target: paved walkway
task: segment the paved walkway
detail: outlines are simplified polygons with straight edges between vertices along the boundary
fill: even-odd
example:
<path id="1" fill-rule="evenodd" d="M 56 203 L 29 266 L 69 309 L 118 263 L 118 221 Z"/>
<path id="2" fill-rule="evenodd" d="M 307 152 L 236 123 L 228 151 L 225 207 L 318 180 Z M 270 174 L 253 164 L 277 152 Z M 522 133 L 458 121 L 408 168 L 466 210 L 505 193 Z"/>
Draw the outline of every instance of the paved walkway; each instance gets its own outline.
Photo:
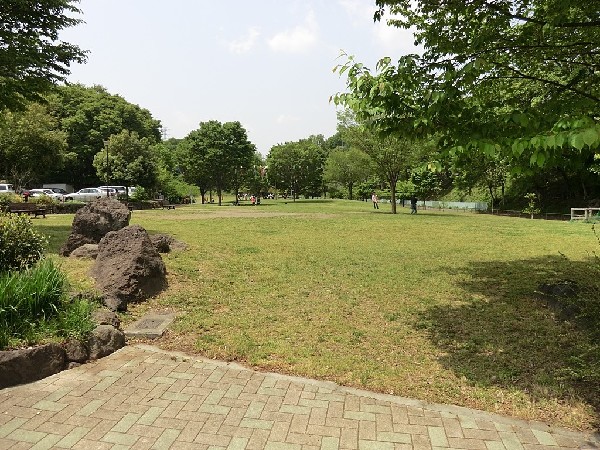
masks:
<path id="1" fill-rule="evenodd" d="M 94 449 L 417 449 L 476 449 L 495 450 L 579 448 L 600 449 L 600 439 L 590 436 L 467 409 L 433 404 L 346 388 L 330 383 L 257 372 L 236 365 L 199 359 L 142 345 L 127 347 L 108 357 L 27 385 L 0 390 L 0 449 L 49 449 L 53 448 Z"/>

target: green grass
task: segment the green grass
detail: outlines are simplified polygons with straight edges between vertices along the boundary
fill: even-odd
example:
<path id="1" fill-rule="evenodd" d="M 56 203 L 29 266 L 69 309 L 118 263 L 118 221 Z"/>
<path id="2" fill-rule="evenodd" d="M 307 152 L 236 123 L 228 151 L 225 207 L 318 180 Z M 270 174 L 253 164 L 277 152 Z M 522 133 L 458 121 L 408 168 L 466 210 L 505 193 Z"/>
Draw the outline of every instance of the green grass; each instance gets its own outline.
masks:
<path id="1" fill-rule="evenodd" d="M 461 405 L 574 428 L 590 428 L 598 424 L 600 377 L 597 324 L 562 319 L 556 311 L 545 306 L 534 293 L 540 283 L 577 278 L 593 285 L 590 255 L 599 245 L 588 224 L 528 220 L 463 213 L 420 212 L 412 217 L 406 207 L 393 216 L 385 203 L 378 212 L 364 201 L 265 201 L 259 206 L 192 205 L 171 211 L 134 211 L 132 220 L 149 231 L 169 233 L 191 246 L 188 251 L 163 255 L 168 269 L 169 290 L 147 303 L 130 307 L 129 321 L 149 308 L 170 308 L 182 312 L 171 333 L 157 343 L 162 346 L 228 360 L 236 360 L 261 369 L 332 380 L 342 384 L 431 401 Z M 48 216 L 48 220 L 35 220 L 34 224 L 50 237 L 50 251 L 55 253 L 66 239 L 72 216 Z M 62 263 L 75 285 L 90 283 L 87 274 L 91 263 L 68 259 Z"/>
<path id="2" fill-rule="evenodd" d="M 10 272 L 0 274 L 0 349 L 19 346 L 67 337 L 82 337 L 91 332 L 92 324 L 90 317 L 93 305 L 85 300 L 78 300 L 68 301 L 66 297 L 67 283 L 66 277 L 51 260 L 42 260 L 27 270 Z"/>

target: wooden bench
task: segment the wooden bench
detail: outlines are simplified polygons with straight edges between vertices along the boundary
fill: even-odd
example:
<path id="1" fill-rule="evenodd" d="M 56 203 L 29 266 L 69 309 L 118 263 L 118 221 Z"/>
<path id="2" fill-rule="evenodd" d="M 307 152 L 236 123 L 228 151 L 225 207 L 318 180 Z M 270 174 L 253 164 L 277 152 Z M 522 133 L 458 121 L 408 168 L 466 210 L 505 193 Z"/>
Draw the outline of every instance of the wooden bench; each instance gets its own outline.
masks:
<path id="1" fill-rule="evenodd" d="M 175 204 L 170 204 L 168 200 L 157 200 L 158 203 L 162 209 L 175 209 Z"/>
<path id="2" fill-rule="evenodd" d="M 25 203 L 9 203 L 8 208 L 9 213 L 34 215 L 36 217 L 41 214 L 45 219 L 46 212 L 46 208 L 37 204 L 24 202 Z"/>

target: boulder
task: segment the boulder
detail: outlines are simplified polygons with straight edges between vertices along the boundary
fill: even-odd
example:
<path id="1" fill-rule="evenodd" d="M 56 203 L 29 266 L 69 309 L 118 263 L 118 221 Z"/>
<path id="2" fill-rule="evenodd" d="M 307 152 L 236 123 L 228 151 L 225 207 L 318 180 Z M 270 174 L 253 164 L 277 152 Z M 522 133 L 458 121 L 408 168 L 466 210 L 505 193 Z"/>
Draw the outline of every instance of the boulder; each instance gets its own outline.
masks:
<path id="1" fill-rule="evenodd" d="M 68 256 L 77 248 L 85 244 L 97 244 L 109 231 L 116 231 L 125 227 L 129 224 L 130 212 L 127 207 L 119 201 L 109 198 L 101 198 L 94 201 L 79 209 L 75 215 L 72 226 L 72 231 L 67 241 L 60 250 L 61 255 Z"/>
<path id="2" fill-rule="evenodd" d="M 86 243 L 74 249 L 69 256 L 73 258 L 81 258 L 96 259 L 98 252 L 98 244 Z"/>
<path id="3" fill-rule="evenodd" d="M 115 232 L 110 232 L 99 242 L 99 252 L 92 270 L 92 275 L 96 282 L 96 286 L 102 293 L 104 297 L 104 303 L 112 310 L 126 310 L 128 302 L 144 300 L 159 293 L 167 286 L 166 275 L 166 269 L 161 257 L 152 243 L 146 230 L 138 225 L 132 225 Z"/>
<path id="4" fill-rule="evenodd" d="M 186 250 L 188 245 L 183 242 L 177 240 L 171 236 L 166 234 L 155 234 L 150 236 L 152 242 L 156 248 L 159 253 L 168 253 L 172 250 Z"/>
<path id="5" fill-rule="evenodd" d="M 88 348 L 86 347 L 84 343 L 76 339 L 69 339 L 64 343 L 64 347 L 67 361 L 70 362 L 82 363 L 88 360 L 89 354 Z"/>
<path id="6" fill-rule="evenodd" d="M 110 325 L 98 325 L 93 331 L 87 342 L 87 346 L 89 349 L 89 359 L 98 359 L 106 356 L 125 346 L 125 336 L 123 332 Z"/>
<path id="7" fill-rule="evenodd" d="M 34 381 L 50 376 L 63 370 L 66 366 L 66 357 L 65 350 L 58 344 L 52 343 L 28 349 L 23 349 L 8 351 L 0 351 L 0 389 L 7 387 Z"/>
<path id="8" fill-rule="evenodd" d="M 113 311 L 105 309 L 99 309 L 94 311 L 92 315 L 92 320 L 98 325 L 110 325 L 116 328 L 120 328 L 120 321 L 117 315 Z"/>

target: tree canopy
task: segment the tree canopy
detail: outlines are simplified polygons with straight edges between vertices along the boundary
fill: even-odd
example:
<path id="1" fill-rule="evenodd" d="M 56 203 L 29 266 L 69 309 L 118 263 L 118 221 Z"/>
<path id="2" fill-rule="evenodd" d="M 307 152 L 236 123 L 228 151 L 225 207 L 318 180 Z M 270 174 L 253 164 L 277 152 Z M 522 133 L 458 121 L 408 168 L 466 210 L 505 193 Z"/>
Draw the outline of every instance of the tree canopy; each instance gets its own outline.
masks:
<path id="1" fill-rule="evenodd" d="M 85 62 L 85 52 L 75 45 L 59 40 L 59 31 L 82 22 L 72 16 L 80 11 L 75 7 L 77 0 L 3 0 L 0 10 L 0 108 L 18 109 L 23 108 L 27 100 L 42 101 L 42 96 L 52 85 L 66 80 L 70 64 L 74 62 L 80 63 Z"/>
<path id="2" fill-rule="evenodd" d="M 386 20 L 392 25 L 414 29 L 416 43 L 423 46 L 423 55 L 405 55 L 395 63 L 388 57 L 380 60 L 374 74 L 351 57 L 336 70 L 346 74 L 349 92 L 336 95 L 335 100 L 354 109 L 359 119 L 384 132 L 420 135 L 442 131 L 441 145 L 456 152 L 467 151 L 482 152 L 490 156 L 499 153 L 510 156 L 514 168 L 543 167 L 561 164 L 567 154 L 589 160 L 594 158 L 594 150 L 600 142 L 600 129 L 597 118 L 600 95 L 600 13 L 597 3 L 586 0 L 470 0 L 441 2 L 437 0 L 375 0 L 379 8 L 375 19 Z"/>
<path id="3" fill-rule="evenodd" d="M 52 173 L 54 179 L 77 186 L 90 186 L 101 182 L 93 165 L 94 156 L 104 148 L 105 143 L 111 135 L 120 133 L 124 130 L 136 133 L 140 139 L 145 137 L 150 145 L 161 141 L 160 122 L 154 119 L 149 111 L 127 101 L 121 96 L 110 94 L 102 86 L 87 87 L 77 84 L 57 87 L 48 98 L 48 107 L 51 114 L 58 119 L 60 129 L 67 133 L 68 150 L 63 167 L 56 170 Z"/>

